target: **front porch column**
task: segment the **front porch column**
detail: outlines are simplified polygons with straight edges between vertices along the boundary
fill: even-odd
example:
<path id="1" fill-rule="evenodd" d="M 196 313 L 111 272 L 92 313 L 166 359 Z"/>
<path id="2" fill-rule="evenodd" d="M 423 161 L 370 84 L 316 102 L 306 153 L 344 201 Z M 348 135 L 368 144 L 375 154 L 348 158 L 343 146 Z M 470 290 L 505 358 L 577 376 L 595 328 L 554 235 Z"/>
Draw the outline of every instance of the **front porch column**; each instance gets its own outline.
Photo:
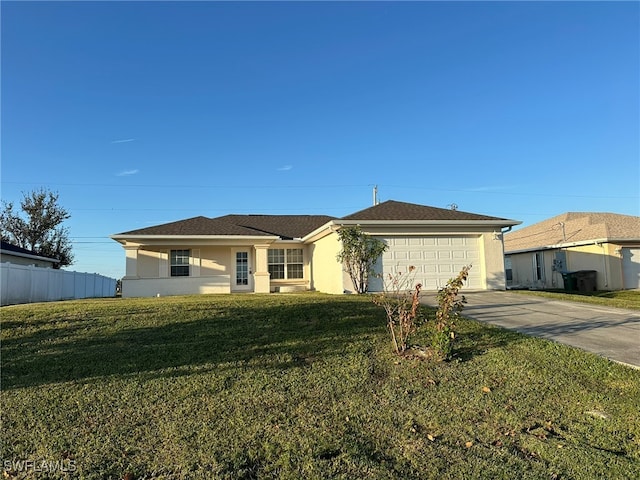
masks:
<path id="1" fill-rule="evenodd" d="M 270 245 L 254 245 L 255 251 L 255 262 L 254 285 L 254 293 L 270 293 L 270 274 L 268 271 L 268 259 L 267 252 Z"/>
<path id="2" fill-rule="evenodd" d="M 125 251 L 126 255 L 126 273 L 124 278 L 129 279 L 134 278 L 138 278 L 137 272 L 137 268 L 138 246 L 124 246 Z"/>

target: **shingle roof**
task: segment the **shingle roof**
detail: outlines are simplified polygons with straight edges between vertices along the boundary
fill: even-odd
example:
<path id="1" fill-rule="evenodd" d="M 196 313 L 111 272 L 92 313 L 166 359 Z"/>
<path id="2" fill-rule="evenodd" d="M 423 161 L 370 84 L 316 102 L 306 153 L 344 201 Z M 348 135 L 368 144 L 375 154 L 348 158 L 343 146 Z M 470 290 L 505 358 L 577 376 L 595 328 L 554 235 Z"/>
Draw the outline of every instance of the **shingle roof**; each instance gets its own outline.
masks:
<path id="1" fill-rule="evenodd" d="M 218 217 L 217 220 L 222 220 L 269 235 L 277 235 L 284 239 L 301 238 L 325 224 L 334 219 L 334 217 L 322 215 L 229 215 L 222 217 Z"/>
<path id="2" fill-rule="evenodd" d="M 156 235 L 161 236 L 186 235 L 229 236 L 233 235 L 248 236 L 277 236 L 283 239 L 302 238 L 336 218 L 324 215 L 240 215 L 232 214 L 215 218 L 200 216 L 184 220 L 124 232 L 117 235 Z M 511 220 L 459 211 L 426 206 L 390 200 L 344 217 L 339 220 L 367 220 L 396 221 L 430 220 L 437 221 L 474 220 L 504 222 L 509 225 L 517 223 Z"/>
<path id="3" fill-rule="evenodd" d="M 506 219 L 477 214 L 454 210 L 389 200 L 384 202 L 341 218 L 344 220 L 431 220 L 440 221 L 463 220 L 502 220 L 513 223 L 512 221 Z"/>
<path id="4" fill-rule="evenodd" d="M 206 217 L 202 216 L 192 218 L 144 228 L 121 233 L 120 235 L 250 235 L 254 236 L 267 234 L 254 231 L 232 223 Z"/>
<path id="5" fill-rule="evenodd" d="M 222 217 L 212 218 L 201 216 L 188 219 L 140 229 L 124 232 L 118 235 L 210 235 L 233 236 L 237 235 L 250 236 L 278 236 L 284 239 L 300 238 L 333 219 L 333 217 L 318 215 L 227 215 Z"/>
<path id="6" fill-rule="evenodd" d="M 640 241 L 640 217 L 610 213 L 590 212 L 568 212 L 506 234 L 504 238 L 505 252 L 540 248 L 567 243 L 575 243 L 597 240 L 621 240 Z"/>

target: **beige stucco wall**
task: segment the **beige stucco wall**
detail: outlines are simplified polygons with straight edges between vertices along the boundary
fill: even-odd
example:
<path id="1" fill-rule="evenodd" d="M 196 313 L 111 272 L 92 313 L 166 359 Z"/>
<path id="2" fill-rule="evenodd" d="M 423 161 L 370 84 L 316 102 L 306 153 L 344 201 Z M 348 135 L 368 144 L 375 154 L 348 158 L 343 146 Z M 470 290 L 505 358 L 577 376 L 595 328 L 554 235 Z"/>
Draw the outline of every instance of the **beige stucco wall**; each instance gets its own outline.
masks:
<path id="1" fill-rule="evenodd" d="M 158 278 L 160 270 L 160 252 L 138 249 L 137 260 L 136 266 L 137 270 L 137 276 L 141 278 Z"/>
<path id="2" fill-rule="evenodd" d="M 343 281 L 343 276 L 342 265 L 335 259 L 342 247 L 338 236 L 334 231 L 328 235 L 316 241 L 309 246 L 308 253 L 309 252 L 311 279 L 311 289 L 333 294 L 343 294 L 345 287 Z"/>
<path id="3" fill-rule="evenodd" d="M 481 268 L 484 281 L 484 288 L 490 290 L 504 290 L 506 287 L 506 282 L 504 268 L 504 256 L 503 245 L 501 235 L 492 232 L 482 234 L 479 241 L 480 253 L 480 264 L 476 267 L 474 264 L 473 268 Z"/>
<path id="4" fill-rule="evenodd" d="M 197 248 L 191 248 L 192 254 L 192 267 L 191 276 L 205 276 L 228 275 L 232 274 L 232 255 L 230 247 L 222 246 L 201 246 Z M 170 250 L 175 249 L 187 248 L 189 247 L 173 247 L 159 248 L 152 250 L 138 249 L 136 265 L 137 273 L 137 278 L 165 278 L 170 276 Z"/>
<path id="5" fill-rule="evenodd" d="M 618 290 L 623 288 L 620 255 L 615 252 L 617 245 L 608 243 L 600 243 L 598 244 L 588 245 L 573 247 L 567 249 L 567 261 L 569 271 L 584 270 L 597 270 L 597 286 L 598 290 Z"/>
<path id="6" fill-rule="evenodd" d="M 563 249 L 566 253 L 566 271 L 593 270 L 597 271 L 597 290 L 618 290 L 623 288 L 621 263 L 618 245 L 609 243 L 594 244 L 568 247 Z M 559 249 L 542 250 L 544 269 L 544 283 L 536 283 L 533 279 L 533 251 L 511 254 L 507 256 L 511 258 L 513 277 L 512 285 L 530 288 L 545 288 L 552 289 L 557 288 L 564 289 L 564 284 L 561 272 L 553 271 L 553 261 L 556 253 Z"/>
<path id="7" fill-rule="evenodd" d="M 533 273 L 531 255 L 531 253 L 523 253 L 507 255 L 511 262 L 512 274 L 512 286 L 532 286 L 533 278 L 532 280 Z"/>
<path id="8" fill-rule="evenodd" d="M 126 298 L 131 297 L 149 297 L 177 295 L 200 294 L 230 293 L 230 280 L 229 275 L 218 275 L 220 276 L 197 277 L 144 278 L 138 279 L 130 279 L 124 278 L 122 281 L 122 296 Z"/>
<path id="9" fill-rule="evenodd" d="M 224 274 L 228 275 L 232 273 L 232 256 L 230 247 L 208 247 L 200 247 L 200 275 L 202 276 L 219 275 Z"/>

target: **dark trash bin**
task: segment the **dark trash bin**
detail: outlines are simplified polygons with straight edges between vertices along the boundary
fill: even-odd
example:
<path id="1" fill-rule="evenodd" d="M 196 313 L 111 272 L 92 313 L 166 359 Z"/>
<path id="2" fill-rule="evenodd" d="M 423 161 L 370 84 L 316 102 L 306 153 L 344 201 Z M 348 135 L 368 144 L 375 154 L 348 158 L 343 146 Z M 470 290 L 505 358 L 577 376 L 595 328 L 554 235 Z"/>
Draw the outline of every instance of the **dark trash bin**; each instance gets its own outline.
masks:
<path id="1" fill-rule="evenodd" d="M 566 272 L 562 272 L 562 276 L 564 284 L 564 290 L 567 291 L 589 292 L 596 291 L 597 287 L 597 271 L 593 270 L 580 270 L 582 271 Z"/>
<path id="2" fill-rule="evenodd" d="M 583 270 L 575 272 L 577 289 L 580 292 L 592 292 L 597 290 L 597 271 L 593 270 Z"/>
<path id="3" fill-rule="evenodd" d="M 575 272 L 561 272 L 563 280 L 564 288 L 565 291 L 577 291 L 577 277 L 575 276 Z"/>

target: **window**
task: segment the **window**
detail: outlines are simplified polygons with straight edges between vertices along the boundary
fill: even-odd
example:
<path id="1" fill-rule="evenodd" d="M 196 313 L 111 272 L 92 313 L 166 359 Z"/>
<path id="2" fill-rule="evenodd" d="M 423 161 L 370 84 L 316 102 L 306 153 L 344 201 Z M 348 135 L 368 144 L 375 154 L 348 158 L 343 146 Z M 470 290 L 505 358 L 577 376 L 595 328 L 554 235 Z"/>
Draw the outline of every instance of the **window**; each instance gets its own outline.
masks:
<path id="1" fill-rule="evenodd" d="M 271 279 L 303 279 L 303 249 L 268 249 L 268 270 L 271 275 Z"/>
<path id="2" fill-rule="evenodd" d="M 180 276 L 189 276 L 190 272 L 189 268 L 190 260 L 190 250 L 171 250 L 171 277 Z"/>
<path id="3" fill-rule="evenodd" d="M 511 258 L 509 257 L 505 257 L 505 261 L 504 262 L 505 266 L 505 270 L 507 285 L 511 285 L 511 284 L 513 280 L 513 275 Z"/>

